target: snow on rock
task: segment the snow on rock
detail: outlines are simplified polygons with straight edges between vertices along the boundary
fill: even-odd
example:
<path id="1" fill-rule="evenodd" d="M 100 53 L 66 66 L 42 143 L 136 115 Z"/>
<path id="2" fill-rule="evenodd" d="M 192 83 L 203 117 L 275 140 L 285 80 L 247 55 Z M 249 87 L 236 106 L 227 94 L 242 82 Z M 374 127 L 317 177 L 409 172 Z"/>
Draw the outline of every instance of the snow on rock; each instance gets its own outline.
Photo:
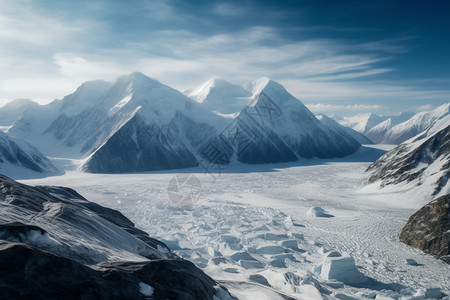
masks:
<path id="1" fill-rule="evenodd" d="M 400 188 L 410 190 L 414 193 L 424 194 L 428 199 L 435 195 L 442 195 L 450 193 L 450 186 L 449 182 L 450 174 L 450 114 L 436 121 L 432 126 L 431 126 L 421 133 L 391 150 L 370 165 L 367 171 L 371 173 L 368 183 L 377 183 L 383 188 L 392 185 L 394 190 L 396 185 Z"/>
<path id="2" fill-rule="evenodd" d="M 449 115 L 450 111 L 450 103 L 448 103 L 438 107 L 433 110 L 424 112 L 420 112 L 416 114 L 407 120 L 394 126 L 385 133 L 383 138 L 380 142 L 387 144 L 399 144 L 415 136 L 420 133 L 435 122 Z"/>
<path id="3" fill-rule="evenodd" d="M 30 299 L 37 295 L 46 299 L 59 299 L 67 297 L 92 299 L 105 298 L 138 299 L 143 296 L 155 299 L 214 299 L 218 283 L 206 275 L 192 263 L 179 258 L 162 243 L 135 227 L 133 223 L 119 212 L 88 201 L 72 189 L 67 188 L 46 186 L 32 187 L 18 183 L 4 176 L 0 176 L 0 266 L 0 283 L 1 297 L 7 299 Z M 225 289 L 222 294 L 227 294 Z"/>

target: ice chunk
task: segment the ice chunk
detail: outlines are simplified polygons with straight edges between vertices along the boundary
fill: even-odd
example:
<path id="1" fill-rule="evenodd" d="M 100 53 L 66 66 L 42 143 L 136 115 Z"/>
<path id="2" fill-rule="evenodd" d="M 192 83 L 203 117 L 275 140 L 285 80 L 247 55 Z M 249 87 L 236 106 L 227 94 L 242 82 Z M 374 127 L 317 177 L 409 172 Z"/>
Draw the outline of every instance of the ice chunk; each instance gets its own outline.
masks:
<path id="1" fill-rule="evenodd" d="M 249 276 L 249 280 L 263 285 L 271 287 L 270 286 L 270 285 L 266 278 L 263 276 L 259 274 L 253 274 Z"/>
<path id="2" fill-rule="evenodd" d="M 347 256 L 338 256 L 334 255 L 326 257 L 322 266 L 320 275 L 323 279 L 328 280 L 334 279 L 342 282 L 348 284 L 355 284 L 364 282 L 367 280 L 366 277 L 357 270 L 353 257 Z"/>
<path id="3" fill-rule="evenodd" d="M 406 259 L 405 263 L 408 265 L 417 266 L 419 265 L 416 260 L 412 259 Z"/>
<path id="4" fill-rule="evenodd" d="M 259 254 L 272 254 L 272 255 L 285 253 L 286 252 L 284 248 L 280 246 L 266 246 L 264 247 L 263 247 L 256 249 L 256 252 Z"/>
<path id="5" fill-rule="evenodd" d="M 235 261 L 246 260 L 252 260 L 256 261 L 256 259 L 246 252 L 237 252 L 229 257 Z"/>
<path id="6" fill-rule="evenodd" d="M 239 262 L 240 266 L 246 269 L 260 269 L 264 268 L 264 264 L 256 260 L 240 260 Z"/>
<path id="7" fill-rule="evenodd" d="M 315 217 L 319 217 L 328 218 L 334 217 L 333 215 L 326 213 L 326 212 L 323 208 L 319 207 L 312 207 L 307 211 L 307 215 Z"/>

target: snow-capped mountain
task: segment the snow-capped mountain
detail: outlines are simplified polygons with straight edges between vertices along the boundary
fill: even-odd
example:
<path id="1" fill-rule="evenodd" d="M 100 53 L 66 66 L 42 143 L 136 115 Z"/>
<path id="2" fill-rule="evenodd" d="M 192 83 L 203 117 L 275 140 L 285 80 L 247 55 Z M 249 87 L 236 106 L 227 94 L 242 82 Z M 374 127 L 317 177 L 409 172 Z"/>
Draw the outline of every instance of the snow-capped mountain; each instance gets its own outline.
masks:
<path id="1" fill-rule="evenodd" d="M 212 148 L 221 150 L 226 161 L 235 155 L 240 162 L 251 163 L 268 163 L 292 161 L 302 158 L 311 158 L 315 157 L 326 158 L 344 156 L 354 152 L 360 145 L 357 141 L 347 134 L 337 132 L 321 123 L 301 102 L 290 94 L 278 83 L 266 78 L 247 83 L 244 87 L 252 93 L 252 103 L 240 111 L 237 117 L 220 133 L 219 137 L 211 142 Z"/>
<path id="2" fill-rule="evenodd" d="M 70 188 L 47 186 L 32 187 L 18 183 L 0 174 L 0 265 L 0 287 L 3 299 L 31 299 L 37 297 L 43 299 L 166 299 L 234 299 L 225 289 L 190 262 L 178 257 L 162 242 L 151 237 L 145 232 L 135 227 L 133 223 L 118 211 L 104 207 L 89 201 Z"/>
<path id="3" fill-rule="evenodd" d="M 376 144 L 385 143 L 390 143 L 386 139 L 387 133 L 395 126 L 401 123 L 406 121 L 415 115 L 414 113 L 408 112 L 404 112 L 400 114 L 395 116 L 390 116 L 389 118 L 375 126 L 365 133 L 365 137 L 366 136 Z"/>
<path id="4" fill-rule="evenodd" d="M 219 79 L 213 79 L 189 93 L 193 100 L 174 89 L 137 72 L 119 78 L 113 83 L 94 81 L 82 84 L 74 93 L 47 105 L 28 110 L 13 124 L 9 131 L 11 135 L 31 141 L 45 153 L 52 156 L 78 158 L 84 161 L 82 169 L 89 172 L 116 173 L 185 168 L 197 166 L 201 160 L 217 163 L 217 153 L 211 153 L 211 146 L 220 149 L 223 155 L 219 154 L 222 164 L 236 159 L 248 163 L 262 163 L 292 161 L 302 158 L 327 158 L 343 156 L 354 152 L 361 144 L 347 133 L 322 123 L 297 99 L 290 94 L 279 84 L 266 78 L 249 83 L 242 87 L 231 84 Z"/>
<path id="5" fill-rule="evenodd" d="M 382 143 L 391 144 L 398 144 L 411 138 L 423 131 L 437 120 L 446 116 L 450 113 L 450 103 L 447 103 L 433 110 L 426 112 L 420 112 L 416 114 L 409 119 L 393 127 L 387 131 L 382 140 Z"/>
<path id="6" fill-rule="evenodd" d="M 373 142 L 364 135 L 356 131 L 349 127 L 343 126 L 333 119 L 327 116 L 322 114 L 315 115 L 317 116 L 315 117 L 319 120 L 326 126 L 332 129 L 338 133 L 339 134 L 340 134 L 344 133 L 349 135 L 356 140 L 361 144 L 373 144 Z"/>
<path id="7" fill-rule="evenodd" d="M 35 108 L 39 106 L 39 104 L 29 99 L 17 99 L 12 101 L 1 107 L 0 112 L 0 126 L 9 126 L 13 124 L 13 122 L 20 118 L 27 110 Z"/>
<path id="8" fill-rule="evenodd" d="M 30 176 L 35 176 L 57 174 L 59 171 L 51 162 L 48 158 L 43 155 L 40 151 L 23 140 L 11 138 L 6 134 L 0 131 L 0 173 L 12 177 L 21 179 Z"/>
<path id="9" fill-rule="evenodd" d="M 401 186 L 406 189 L 417 187 L 426 195 L 441 195 L 450 193 L 450 114 L 437 120 L 423 132 L 411 139 L 401 144 L 381 157 L 366 170 L 372 173 L 368 183 L 378 182 L 381 188 L 394 185 Z"/>
<path id="10" fill-rule="evenodd" d="M 386 116 L 380 116 L 374 113 L 368 113 L 364 114 L 360 114 L 352 117 L 345 117 L 342 119 L 337 121 L 341 124 L 363 134 L 367 133 L 370 129 L 384 121 L 389 118 Z"/>
<path id="11" fill-rule="evenodd" d="M 185 92 L 186 95 L 194 100 L 207 106 L 213 111 L 220 114 L 233 114 L 238 112 L 251 103 L 252 92 L 244 88 L 244 87 L 232 84 L 220 78 L 212 78 L 202 85 L 190 91 Z"/>

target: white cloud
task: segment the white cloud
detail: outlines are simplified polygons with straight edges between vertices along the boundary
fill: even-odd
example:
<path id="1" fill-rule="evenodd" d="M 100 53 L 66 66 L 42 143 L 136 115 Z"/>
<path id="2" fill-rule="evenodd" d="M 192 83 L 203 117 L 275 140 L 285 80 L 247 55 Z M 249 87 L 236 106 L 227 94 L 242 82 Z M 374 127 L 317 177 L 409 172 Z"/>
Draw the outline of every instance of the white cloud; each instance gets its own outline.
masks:
<path id="1" fill-rule="evenodd" d="M 415 107 L 416 110 L 421 111 L 429 111 L 433 109 L 434 107 L 433 105 L 427 104 L 425 105 L 423 105 Z"/>
<path id="2" fill-rule="evenodd" d="M 317 104 L 308 104 L 306 105 L 310 110 L 314 112 L 331 111 L 360 111 L 364 110 L 371 111 L 382 109 L 386 107 L 379 105 L 357 104 L 351 105 L 343 105 L 323 104 L 319 103 Z"/>

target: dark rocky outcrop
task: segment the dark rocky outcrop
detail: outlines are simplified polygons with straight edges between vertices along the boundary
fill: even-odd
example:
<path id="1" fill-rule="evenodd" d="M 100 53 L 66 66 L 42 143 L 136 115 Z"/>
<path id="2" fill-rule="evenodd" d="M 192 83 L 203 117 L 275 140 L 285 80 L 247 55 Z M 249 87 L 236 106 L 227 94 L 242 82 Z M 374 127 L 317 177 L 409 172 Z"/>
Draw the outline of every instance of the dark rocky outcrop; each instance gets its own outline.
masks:
<path id="1" fill-rule="evenodd" d="M 400 234 L 400 241 L 406 244 L 419 249 L 426 253 L 430 254 L 450 264 L 450 194 L 440 197 L 424 206 L 418 211 L 410 217 L 407 223 Z"/>
<path id="2" fill-rule="evenodd" d="M 413 182 L 420 186 L 424 181 L 428 179 L 424 174 L 426 174 L 431 165 L 441 172 L 433 172 L 433 195 L 440 193 L 446 185 L 450 177 L 450 126 L 447 122 L 447 126 L 440 130 L 433 131 L 432 127 L 414 139 L 406 142 L 396 147 L 388 152 L 370 165 L 367 171 L 372 173 L 368 181 L 371 183 L 379 181 L 381 187 L 403 183 Z M 432 164 L 442 164 L 438 166 Z"/>
<path id="3" fill-rule="evenodd" d="M 132 222 L 119 212 L 88 201 L 72 189 L 61 187 L 31 187 L 16 182 L 0 174 L 0 299 L 7 299 L 213 299 L 218 288 L 222 289 L 221 294 L 227 294 L 226 290 L 219 287 L 218 283 L 206 275 L 192 263 L 178 257 L 169 250 L 165 244 L 151 237 L 145 232 L 136 228 Z"/>

